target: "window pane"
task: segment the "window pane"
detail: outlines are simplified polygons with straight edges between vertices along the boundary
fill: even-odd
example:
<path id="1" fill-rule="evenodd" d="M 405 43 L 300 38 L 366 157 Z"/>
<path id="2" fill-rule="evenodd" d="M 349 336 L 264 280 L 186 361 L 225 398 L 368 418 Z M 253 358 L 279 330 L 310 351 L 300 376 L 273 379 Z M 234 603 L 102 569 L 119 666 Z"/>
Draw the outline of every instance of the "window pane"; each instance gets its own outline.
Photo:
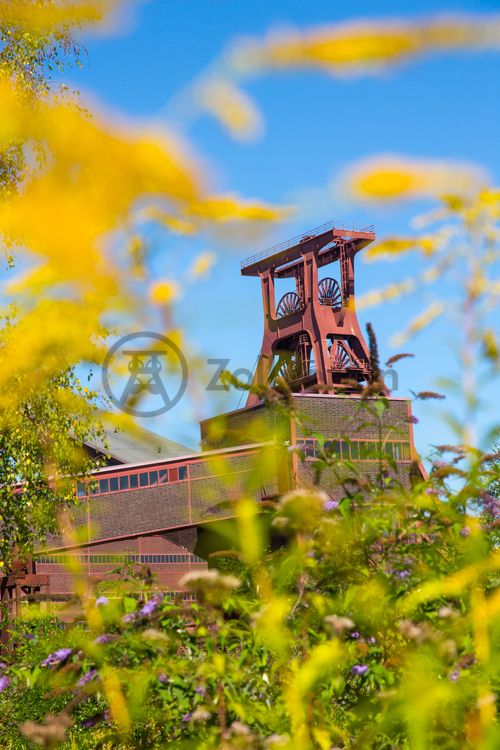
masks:
<path id="1" fill-rule="evenodd" d="M 99 480 L 99 489 L 100 493 L 105 493 L 109 492 L 109 479 L 105 478 L 107 479 L 103 479 Z"/>
<path id="2" fill-rule="evenodd" d="M 314 457 L 315 449 L 315 444 L 313 440 L 309 439 L 305 441 L 305 455 L 308 457 Z"/>
<path id="3" fill-rule="evenodd" d="M 171 482 L 176 481 L 178 481 L 178 472 L 177 468 L 174 468 L 169 470 L 169 478 Z"/>
<path id="4" fill-rule="evenodd" d="M 395 443 L 393 444 L 394 458 L 396 460 L 400 460 L 401 458 L 401 450 L 400 443 Z"/>
<path id="5" fill-rule="evenodd" d="M 187 467 L 185 466 L 181 466 L 183 467 L 179 467 L 179 478 L 180 480 L 184 480 L 187 479 Z"/>
<path id="6" fill-rule="evenodd" d="M 158 482 L 158 472 L 156 471 L 150 471 L 149 474 L 150 483 L 151 485 L 159 483 Z"/>
<path id="7" fill-rule="evenodd" d="M 350 456 L 349 443 L 345 441 L 340 441 L 341 454 L 343 459 L 349 460 Z"/>
<path id="8" fill-rule="evenodd" d="M 117 477 L 113 477 L 109 479 L 110 486 L 110 490 L 111 492 L 119 490 L 118 489 L 118 479 Z"/>
<path id="9" fill-rule="evenodd" d="M 77 496 L 80 497 L 86 496 L 86 486 L 85 482 L 79 482 L 77 485 Z"/>
<path id="10" fill-rule="evenodd" d="M 137 488 L 138 486 L 138 475 L 136 474 L 132 474 L 129 478 L 130 484 L 130 488 L 133 489 Z"/>
<path id="11" fill-rule="evenodd" d="M 168 471 L 167 469 L 163 469 L 159 471 L 159 482 L 162 483 L 168 482 Z"/>
<path id="12" fill-rule="evenodd" d="M 410 447 L 409 443 L 403 443 L 402 446 L 402 451 L 403 459 L 406 460 L 410 460 Z"/>
<path id="13" fill-rule="evenodd" d="M 124 490 L 129 488 L 129 477 L 127 476 L 121 476 L 119 479 L 119 484 L 120 490 Z"/>
<path id="14" fill-rule="evenodd" d="M 385 453 L 392 458 L 394 457 L 394 451 L 393 449 L 394 447 L 392 442 L 386 442 L 384 448 Z"/>
<path id="15" fill-rule="evenodd" d="M 351 443 L 350 448 L 351 456 L 351 460 L 355 461 L 359 460 L 359 443 L 355 441 Z"/>
<path id="16" fill-rule="evenodd" d="M 140 479 L 140 486 L 143 487 L 148 486 L 149 481 L 149 477 L 148 473 L 143 473 L 139 475 Z"/>
<path id="17" fill-rule="evenodd" d="M 372 441 L 367 441 L 366 448 L 366 457 L 370 459 L 376 458 L 378 452 L 377 443 L 376 443 Z"/>

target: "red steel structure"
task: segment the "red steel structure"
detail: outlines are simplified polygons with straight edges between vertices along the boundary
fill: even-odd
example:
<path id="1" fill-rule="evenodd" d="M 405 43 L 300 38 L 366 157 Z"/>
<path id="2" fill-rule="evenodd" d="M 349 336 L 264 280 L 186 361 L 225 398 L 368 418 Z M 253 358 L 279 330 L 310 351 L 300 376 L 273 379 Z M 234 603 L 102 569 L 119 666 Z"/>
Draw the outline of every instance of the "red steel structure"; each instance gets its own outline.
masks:
<path id="1" fill-rule="evenodd" d="M 253 385 L 271 384 L 277 376 L 284 378 L 296 392 L 316 387 L 327 391 L 352 388 L 353 383 L 365 383 L 370 377 L 369 351 L 360 329 L 354 306 L 354 257 L 376 237 L 372 226 L 359 230 L 340 228 L 332 222 L 313 229 L 305 235 L 290 240 L 244 260 L 241 265 L 241 274 L 245 276 L 258 276 L 261 280 L 264 314 L 264 331 L 262 345 L 255 372 Z M 294 279 L 296 290 L 287 292 L 276 304 L 275 295 L 275 279 Z M 339 281 L 332 277 L 319 278 L 319 270 L 335 262 L 339 264 Z M 259 395 L 253 390 L 247 400 L 248 407 L 259 402 Z"/>

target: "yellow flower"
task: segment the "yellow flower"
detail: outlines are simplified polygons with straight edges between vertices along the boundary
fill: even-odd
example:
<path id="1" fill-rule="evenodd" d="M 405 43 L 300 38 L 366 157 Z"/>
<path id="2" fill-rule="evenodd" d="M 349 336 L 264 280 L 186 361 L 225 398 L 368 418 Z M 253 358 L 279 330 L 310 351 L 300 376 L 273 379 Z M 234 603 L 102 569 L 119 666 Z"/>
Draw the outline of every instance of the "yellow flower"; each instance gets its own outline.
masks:
<path id="1" fill-rule="evenodd" d="M 180 294 L 180 288 L 177 282 L 170 280 L 160 280 L 150 285 L 149 290 L 149 300 L 155 305 L 159 306 L 171 304 Z"/>

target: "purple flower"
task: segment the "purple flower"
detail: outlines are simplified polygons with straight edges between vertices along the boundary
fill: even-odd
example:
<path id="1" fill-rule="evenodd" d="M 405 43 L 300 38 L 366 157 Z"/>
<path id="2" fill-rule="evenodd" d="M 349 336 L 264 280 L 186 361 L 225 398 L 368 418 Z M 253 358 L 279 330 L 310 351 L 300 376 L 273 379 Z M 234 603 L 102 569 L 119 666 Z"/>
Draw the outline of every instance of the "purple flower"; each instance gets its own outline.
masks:
<path id="1" fill-rule="evenodd" d="M 449 679 L 450 681 L 455 682 L 459 679 L 460 675 L 460 673 L 457 669 L 450 674 Z"/>
<path id="2" fill-rule="evenodd" d="M 56 651 L 51 654 L 42 662 L 42 666 L 52 667 L 53 666 L 59 666 L 64 663 L 71 654 L 72 654 L 73 650 L 69 648 L 63 648 Z"/>
<path id="3" fill-rule="evenodd" d="M 395 574 L 396 578 L 403 580 L 409 576 L 410 574 L 411 573 L 407 570 L 400 570 L 402 571 L 397 571 Z"/>
<path id="4" fill-rule="evenodd" d="M 375 637 L 371 636 L 367 639 L 368 644 L 373 645 L 377 642 L 376 641 Z"/>
<path id="5" fill-rule="evenodd" d="M 354 639 L 358 639 L 360 638 L 360 634 L 358 631 L 354 631 L 350 633 L 350 637 Z"/>
<path id="6" fill-rule="evenodd" d="M 109 721 L 110 717 L 110 714 L 108 710 L 95 714 L 95 715 L 81 722 L 81 726 L 85 728 L 91 728 L 103 721 Z"/>
<path id="7" fill-rule="evenodd" d="M 146 617 L 152 614 L 161 602 L 163 598 L 163 594 L 157 594 L 150 599 L 139 611 L 139 616 Z"/>
<path id="8" fill-rule="evenodd" d="M 29 633 L 25 633 L 24 635 L 23 633 L 23 638 L 26 640 L 32 641 L 30 640 L 35 640 L 35 636 L 33 634 Z"/>
<path id="9" fill-rule="evenodd" d="M 103 645 L 109 643 L 114 640 L 113 636 L 110 634 L 105 633 L 99 636 L 94 640 L 94 644 L 101 645 Z"/>
<path id="10" fill-rule="evenodd" d="M 325 511 L 331 511 L 337 509 L 339 504 L 337 500 L 332 499 L 328 499 L 323 503 L 323 507 Z"/>
<path id="11" fill-rule="evenodd" d="M 169 683 L 169 679 L 167 675 L 164 673 L 160 673 L 157 677 L 158 681 L 162 684 L 165 685 Z"/>
<path id="12" fill-rule="evenodd" d="M 3 674 L 0 678 L 0 693 L 2 693 L 11 683 L 11 682 L 10 678 Z"/>
<path id="13" fill-rule="evenodd" d="M 132 612 L 125 614 L 122 618 L 122 622 L 125 623 L 129 623 L 134 621 L 138 617 L 138 613 L 136 612 Z"/>
<path id="14" fill-rule="evenodd" d="M 500 501 L 489 493 L 484 493 L 482 496 L 483 509 L 486 514 L 492 516 L 496 516 L 500 515 Z"/>
<path id="15" fill-rule="evenodd" d="M 419 423 L 419 419 L 416 416 L 412 415 L 409 417 L 408 418 L 408 423 L 413 424 L 417 424 Z"/>
<path id="16" fill-rule="evenodd" d="M 97 598 L 95 604 L 97 606 L 105 606 L 109 603 L 109 599 L 105 596 L 101 596 Z"/>
<path id="17" fill-rule="evenodd" d="M 90 682 L 96 677 L 98 673 L 96 669 L 92 669 L 84 674 L 77 682 L 77 686 L 81 687 L 84 686 Z"/>
<path id="18" fill-rule="evenodd" d="M 182 721 L 185 722 L 189 722 L 191 718 L 191 714 L 189 712 L 182 717 Z"/>
<path id="19" fill-rule="evenodd" d="M 367 665 L 362 664 L 358 664 L 353 666 L 350 670 L 352 674 L 360 676 L 367 673 L 369 669 Z"/>
<path id="20" fill-rule="evenodd" d="M 466 526 L 467 527 L 463 527 L 460 531 L 460 535 L 463 537 L 467 537 L 469 536 L 471 532 L 470 528 Z"/>
<path id="21" fill-rule="evenodd" d="M 204 697 L 206 693 L 206 689 L 202 686 L 198 686 L 195 690 L 195 693 L 200 696 L 203 697 Z"/>

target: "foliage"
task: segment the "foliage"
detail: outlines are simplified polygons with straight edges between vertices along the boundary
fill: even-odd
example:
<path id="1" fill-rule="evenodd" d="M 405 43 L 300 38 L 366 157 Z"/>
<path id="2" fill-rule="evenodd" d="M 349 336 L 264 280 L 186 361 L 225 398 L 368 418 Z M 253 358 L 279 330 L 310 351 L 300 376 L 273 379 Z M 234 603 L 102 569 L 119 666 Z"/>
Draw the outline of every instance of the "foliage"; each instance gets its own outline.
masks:
<path id="1" fill-rule="evenodd" d="M 167 599 L 153 585 L 147 594 L 82 599 L 89 630 L 73 627 L 44 642 L 45 652 L 18 653 L 16 663 L 4 670 L 11 683 L 1 694 L 2 711 L 20 700 L 26 705 L 48 695 L 61 727 L 73 722 L 61 747 L 153 747 L 173 743 L 185 747 L 375 747 L 497 747 L 500 735 L 494 720 L 496 697 L 500 688 L 498 584 L 499 557 L 492 524 L 467 511 L 472 501 L 486 513 L 491 511 L 487 485 L 498 478 L 498 470 L 485 469 L 485 456 L 466 451 L 467 468 L 462 470 L 464 489 L 454 493 L 446 483 L 454 466 L 437 459 L 429 480 L 406 491 L 375 482 L 335 505 L 321 490 L 296 491 L 283 497 L 271 512 L 271 533 L 258 520 L 259 509 L 248 499 L 236 502 L 237 531 L 227 563 L 205 572 L 186 574 L 184 586 L 198 597 L 196 602 Z M 284 542 L 272 553 L 271 540 L 277 532 Z M 19 736 L 14 747 L 28 747 Z M 39 722 L 42 714 L 37 710 L 32 717 Z M 28 736 L 37 729 L 23 727 Z"/>
<path id="2" fill-rule="evenodd" d="M 44 366 L 52 358 L 54 366 L 49 374 L 45 366 L 40 368 L 38 381 L 32 377 L 32 373 L 19 371 L 0 385 L 2 415 L 0 421 L 0 568 L 10 561 L 14 553 L 23 556 L 32 549 L 34 541 L 43 541 L 47 532 L 57 530 L 55 510 L 75 500 L 72 485 L 62 479 L 97 467 L 98 463 L 89 460 L 80 448 L 86 440 L 101 433 L 96 414 L 97 395 L 81 385 L 75 374 L 73 364 L 55 361 L 56 352 L 45 351 Z M 28 111 L 50 96 L 54 68 L 63 71 L 65 60 L 79 62 L 79 51 L 72 39 L 69 25 L 41 30 L 35 25 L 29 30 L 10 14 L 5 4 L 0 11 L 0 85 L 15 90 L 17 106 Z M 3 211 L 22 189 L 22 182 L 29 174 L 30 158 L 26 149 L 30 145 L 25 133 L 11 131 L 6 120 L 1 140 L 0 153 L 0 199 Z M 0 334 L 0 361 L 2 370 L 8 371 L 10 363 L 9 341 L 18 335 L 19 307 L 13 306 L 5 316 Z M 15 236 L 4 230 L 3 237 L 9 263 L 13 265 L 12 246 Z M 30 144 L 39 160 L 44 154 L 40 141 Z M 42 8 L 50 4 L 38 1 L 31 9 Z M 18 394 L 20 399 L 17 403 L 12 394 Z"/>

